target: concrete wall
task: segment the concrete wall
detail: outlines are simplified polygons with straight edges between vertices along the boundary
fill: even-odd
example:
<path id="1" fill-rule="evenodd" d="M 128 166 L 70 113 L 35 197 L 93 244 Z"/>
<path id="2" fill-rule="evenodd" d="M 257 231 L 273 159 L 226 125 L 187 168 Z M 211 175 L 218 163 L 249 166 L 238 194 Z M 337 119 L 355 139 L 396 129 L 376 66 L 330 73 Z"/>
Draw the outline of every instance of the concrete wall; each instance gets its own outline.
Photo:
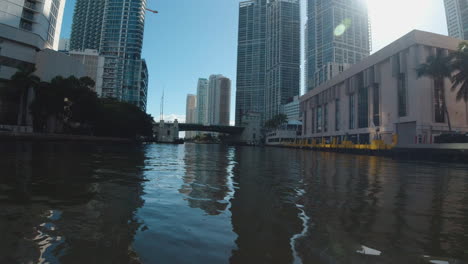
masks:
<path id="1" fill-rule="evenodd" d="M 51 81 L 54 77 L 59 76 L 66 78 L 72 76 L 79 78 L 86 76 L 86 67 L 76 59 L 63 53 L 58 52 L 51 50 L 47 49 L 37 53 L 36 60 L 36 75 L 44 81 Z"/>

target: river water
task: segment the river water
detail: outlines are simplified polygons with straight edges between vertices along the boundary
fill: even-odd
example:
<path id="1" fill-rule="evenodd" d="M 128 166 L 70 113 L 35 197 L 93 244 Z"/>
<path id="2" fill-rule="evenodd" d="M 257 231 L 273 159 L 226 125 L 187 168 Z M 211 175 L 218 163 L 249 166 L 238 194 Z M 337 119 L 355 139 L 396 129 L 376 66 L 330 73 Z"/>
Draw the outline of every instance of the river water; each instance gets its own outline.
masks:
<path id="1" fill-rule="evenodd" d="M 451 261 L 434 263 L 465 263 L 468 259 L 468 164 L 392 160 L 388 158 L 317 152 L 306 150 L 187 144 L 183 145 L 148 145 L 4 142 L 0 146 L 0 263 L 252 263 L 429 263 L 433 261 Z"/>

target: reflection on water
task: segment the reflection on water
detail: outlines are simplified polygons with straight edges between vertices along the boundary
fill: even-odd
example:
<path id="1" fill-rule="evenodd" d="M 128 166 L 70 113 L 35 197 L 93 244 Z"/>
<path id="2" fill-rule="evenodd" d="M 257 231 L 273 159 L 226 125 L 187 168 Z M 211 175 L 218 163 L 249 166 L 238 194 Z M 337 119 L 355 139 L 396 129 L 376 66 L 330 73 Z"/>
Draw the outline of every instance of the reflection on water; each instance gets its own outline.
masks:
<path id="1" fill-rule="evenodd" d="M 424 162 L 403 162 L 385 158 L 325 153 L 288 149 L 239 147 L 233 148 L 214 145 L 106 145 L 51 143 L 2 143 L 0 147 L 0 256 L 0 263 L 273 263 L 416 263 L 422 260 L 456 260 L 462 264 L 468 257 L 468 165 Z"/>

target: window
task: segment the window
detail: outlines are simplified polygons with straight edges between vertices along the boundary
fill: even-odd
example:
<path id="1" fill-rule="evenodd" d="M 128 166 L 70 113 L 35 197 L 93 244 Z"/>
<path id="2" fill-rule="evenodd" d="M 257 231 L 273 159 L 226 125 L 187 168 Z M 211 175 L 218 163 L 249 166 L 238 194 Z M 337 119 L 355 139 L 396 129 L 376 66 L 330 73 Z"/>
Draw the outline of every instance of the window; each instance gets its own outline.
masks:
<path id="1" fill-rule="evenodd" d="M 317 115 L 316 122 L 317 122 L 316 125 L 317 131 L 318 133 L 322 132 L 322 107 L 318 106 L 320 107 L 317 107 L 316 117 Z"/>
<path id="2" fill-rule="evenodd" d="M 335 130 L 338 131 L 340 130 L 340 101 L 341 100 L 337 99 L 335 101 Z"/>
<path id="3" fill-rule="evenodd" d="M 398 109 L 399 117 L 402 117 L 407 116 L 407 91 L 406 76 L 403 72 L 398 75 Z"/>
<path id="4" fill-rule="evenodd" d="M 373 88 L 373 120 L 374 126 L 380 126 L 380 88 L 378 84 L 375 84 Z"/>
<path id="5" fill-rule="evenodd" d="M 349 129 L 354 129 L 355 127 L 355 94 L 353 94 L 349 96 Z"/>
<path id="6" fill-rule="evenodd" d="M 328 130 L 328 104 L 325 104 L 323 108 L 323 126 L 324 132 L 327 132 Z"/>
<path id="7" fill-rule="evenodd" d="M 363 77 L 363 73 L 362 73 L 358 75 L 358 128 L 366 128 L 370 125 L 368 124 L 369 116 L 368 89 L 369 88 L 364 86 Z"/>

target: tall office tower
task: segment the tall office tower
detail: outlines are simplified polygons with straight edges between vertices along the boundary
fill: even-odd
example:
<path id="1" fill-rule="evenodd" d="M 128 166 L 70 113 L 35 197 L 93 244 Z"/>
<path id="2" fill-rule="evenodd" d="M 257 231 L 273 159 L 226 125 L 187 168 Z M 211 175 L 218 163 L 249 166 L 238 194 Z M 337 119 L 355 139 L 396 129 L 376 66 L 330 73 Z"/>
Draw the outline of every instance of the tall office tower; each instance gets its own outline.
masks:
<path id="1" fill-rule="evenodd" d="M 186 123 L 196 123 L 197 121 L 197 113 L 196 109 L 197 101 L 197 96 L 192 94 L 188 94 L 187 96 L 186 105 Z M 196 133 L 197 132 L 189 131 L 185 134 L 186 139 L 187 138 L 191 138 L 195 137 Z"/>
<path id="2" fill-rule="evenodd" d="M 78 0 L 76 3 L 71 36 L 71 50 L 97 49 L 101 55 L 105 57 L 102 91 L 102 97 L 109 97 L 134 104 L 145 110 L 147 98 L 147 88 L 143 86 L 148 83 L 148 74 L 146 64 L 141 58 L 144 28 L 146 0 Z"/>
<path id="3" fill-rule="evenodd" d="M 51 1 L 35 0 L 10 0 L 6 1 L 0 1 L 0 57 L 4 57 L 0 61 L 0 80 L 8 79 L 20 68 L 28 67 L 30 68 L 34 67 L 36 56 L 36 51 L 48 48 L 54 50 L 58 49 L 63 13 L 65 4 L 65 0 L 55 0 Z"/>
<path id="4" fill-rule="evenodd" d="M 324 82 L 330 79 L 335 75 L 341 72 L 350 65 L 356 63 L 370 54 L 370 28 L 366 0 L 308 0 L 307 14 L 306 49 L 306 82 L 307 90 L 310 90 Z"/>
<path id="5" fill-rule="evenodd" d="M 208 115 L 208 124 L 213 125 L 229 125 L 230 117 L 230 110 L 231 88 L 231 83 L 230 79 L 225 77 L 222 75 L 211 75 L 209 79 L 208 100 L 208 105 L 207 109 Z"/>
<path id="6" fill-rule="evenodd" d="M 102 28 L 103 24 L 104 10 L 107 0 L 76 0 L 73 19 L 70 43 L 70 50 L 84 51 L 86 49 L 92 49 L 99 50 L 100 46 Z"/>
<path id="7" fill-rule="evenodd" d="M 266 49 L 267 53 L 266 60 L 266 65 L 267 83 L 265 93 L 265 120 L 270 119 L 281 112 L 281 105 L 288 103 L 294 96 L 298 96 L 300 92 L 300 0 L 270 0 L 267 10 L 267 28 Z"/>
<path id="8" fill-rule="evenodd" d="M 465 0 L 444 0 L 445 10 L 449 36 L 461 39 L 468 40 L 468 2 Z"/>
<path id="9" fill-rule="evenodd" d="M 243 117 L 250 112 L 254 112 L 263 114 L 265 109 L 266 64 L 266 26 L 267 0 L 251 0 L 241 2 L 239 8 L 238 52 L 237 59 L 236 103 L 235 116 L 235 121 L 236 125 L 240 125 Z"/>
<path id="10" fill-rule="evenodd" d="M 59 40 L 58 51 L 69 51 L 70 49 L 70 39 L 64 38 L 63 38 Z"/>
<path id="11" fill-rule="evenodd" d="M 197 123 L 200 124 L 208 124 L 208 111 L 207 113 L 208 107 L 208 80 L 203 78 L 198 79 L 197 92 Z"/>

